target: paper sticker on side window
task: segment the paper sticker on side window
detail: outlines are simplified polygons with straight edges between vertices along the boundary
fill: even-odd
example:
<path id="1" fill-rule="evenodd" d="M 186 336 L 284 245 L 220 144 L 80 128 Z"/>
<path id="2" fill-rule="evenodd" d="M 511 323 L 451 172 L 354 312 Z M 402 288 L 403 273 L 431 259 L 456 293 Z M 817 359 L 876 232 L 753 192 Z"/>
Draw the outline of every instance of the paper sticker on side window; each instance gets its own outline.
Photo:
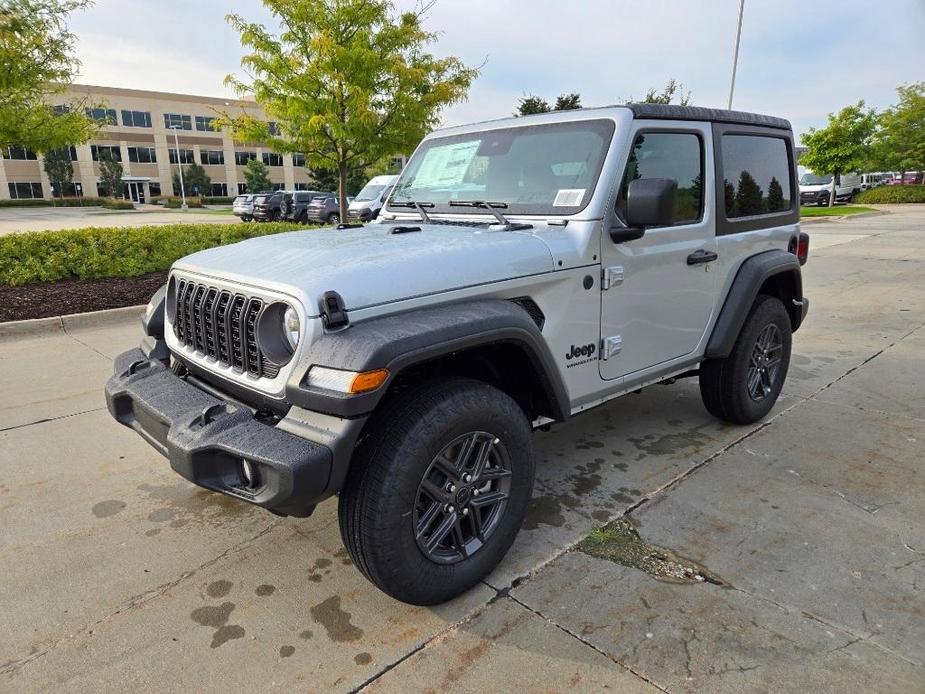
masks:
<path id="1" fill-rule="evenodd" d="M 553 207 L 576 207 L 581 205 L 585 193 L 585 189 L 559 189 L 553 203 Z"/>

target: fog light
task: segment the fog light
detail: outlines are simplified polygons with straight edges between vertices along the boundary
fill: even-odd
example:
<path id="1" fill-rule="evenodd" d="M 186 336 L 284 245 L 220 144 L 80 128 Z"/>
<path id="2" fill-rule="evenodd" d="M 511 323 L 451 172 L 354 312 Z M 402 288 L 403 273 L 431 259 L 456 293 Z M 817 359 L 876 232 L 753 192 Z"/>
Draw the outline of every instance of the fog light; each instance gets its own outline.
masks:
<path id="1" fill-rule="evenodd" d="M 241 459 L 241 475 L 244 482 L 247 487 L 252 489 L 257 487 L 259 482 L 259 477 L 257 469 L 255 465 L 246 459 Z"/>

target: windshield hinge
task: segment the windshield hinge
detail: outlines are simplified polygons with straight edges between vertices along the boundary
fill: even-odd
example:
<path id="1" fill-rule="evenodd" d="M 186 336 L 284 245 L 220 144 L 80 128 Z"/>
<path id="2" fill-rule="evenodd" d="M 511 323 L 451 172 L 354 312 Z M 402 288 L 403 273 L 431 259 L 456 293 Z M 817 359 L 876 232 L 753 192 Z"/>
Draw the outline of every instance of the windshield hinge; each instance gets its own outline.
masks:
<path id="1" fill-rule="evenodd" d="M 607 290 L 613 287 L 621 285 L 624 279 L 624 268 L 621 266 L 611 266 L 602 269 L 602 278 L 601 282 L 602 290 Z"/>

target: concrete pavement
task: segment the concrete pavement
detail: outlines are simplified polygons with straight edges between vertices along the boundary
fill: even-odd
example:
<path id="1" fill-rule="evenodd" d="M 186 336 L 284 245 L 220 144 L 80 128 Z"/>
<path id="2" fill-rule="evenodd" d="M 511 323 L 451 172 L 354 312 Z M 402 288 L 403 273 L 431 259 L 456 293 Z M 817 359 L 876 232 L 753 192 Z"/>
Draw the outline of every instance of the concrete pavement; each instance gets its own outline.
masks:
<path id="1" fill-rule="evenodd" d="M 0 208 L 0 236 L 23 231 L 39 231 L 93 227 L 138 226 L 171 224 L 183 222 L 194 223 L 230 223 L 238 221 L 235 216 L 209 213 L 202 210 L 191 209 L 185 212 L 178 210 L 167 210 L 158 206 L 142 205 L 131 211 L 120 211 L 108 210 L 98 207 L 68 207 Z"/>
<path id="2" fill-rule="evenodd" d="M 281 519 L 186 484 L 146 443 L 108 418 L 100 393 L 114 356 L 140 339 L 136 321 L 0 340 L 0 381 L 6 396 L 0 408 L 0 509 L 0 689 L 5 691 L 258 690 L 489 691 L 801 691 L 925 691 L 925 522 L 920 445 L 925 439 L 925 208 L 897 208 L 888 215 L 808 225 L 813 247 L 803 280 L 812 302 L 808 322 L 795 337 L 790 379 L 771 419 L 752 427 L 725 426 L 704 413 L 694 381 L 651 387 L 537 435 L 538 477 L 531 512 L 509 557 L 483 585 L 439 608 L 413 608 L 388 599 L 361 578 L 340 546 L 334 501 L 326 502 L 309 520 Z M 670 583 L 572 548 L 592 529 L 629 512 L 644 540 L 704 565 L 721 583 Z"/>

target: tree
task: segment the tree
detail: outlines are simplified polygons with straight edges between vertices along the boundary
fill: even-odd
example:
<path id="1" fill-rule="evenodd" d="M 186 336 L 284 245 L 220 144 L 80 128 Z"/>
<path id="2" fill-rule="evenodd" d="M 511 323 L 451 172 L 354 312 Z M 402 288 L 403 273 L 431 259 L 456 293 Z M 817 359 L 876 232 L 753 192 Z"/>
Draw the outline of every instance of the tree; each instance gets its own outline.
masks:
<path id="1" fill-rule="evenodd" d="M 783 189 L 779 181 L 776 177 L 772 177 L 769 183 L 767 195 L 767 211 L 772 212 L 785 210 L 787 206 L 785 203 Z"/>
<path id="2" fill-rule="evenodd" d="M 548 103 L 540 97 L 533 95 L 527 95 L 519 100 L 517 111 L 514 116 L 522 116 L 550 112 L 550 107 Z"/>
<path id="3" fill-rule="evenodd" d="M 878 127 L 872 139 L 871 156 L 873 160 L 871 168 L 886 170 L 895 170 L 904 173 L 911 170 L 925 170 L 925 81 L 897 88 L 898 103 L 880 114 L 878 121 Z"/>
<path id="4" fill-rule="evenodd" d="M 812 128 L 802 136 L 802 143 L 808 148 L 801 158 L 800 163 L 819 175 L 829 175 L 833 177 L 833 182 L 829 202 L 830 207 L 834 205 L 836 187 L 839 183 L 841 174 L 863 169 L 864 165 L 869 154 L 869 149 L 876 122 L 873 111 L 865 109 L 864 102 L 860 100 L 857 104 L 845 107 L 835 114 L 829 114 L 827 126 L 820 129 Z"/>
<path id="5" fill-rule="evenodd" d="M 73 168 L 69 150 L 65 148 L 47 151 L 44 156 L 44 168 L 53 189 L 53 191 L 57 191 L 59 197 L 64 197 L 64 188 L 73 181 Z"/>
<path id="6" fill-rule="evenodd" d="M 331 169 L 319 168 L 313 168 L 308 170 L 312 178 L 314 187 L 323 192 L 334 191 L 338 190 L 338 177 L 337 172 Z M 348 196 L 352 196 L 359 192 L 365 184 L 370 176 L 363 170 L 358 170 L 354 169 L 348 174 L 347 183 L 347 192 Z"/>
<path id="7" fill-rule="evenodd" d="M 109 151 L 105 149 L 100 152 L 100 181 L 101 185 L 109 197 L 123 197 L 123 185 L 122 181 L 123 169 L 121 162 L 115 159 Z"/>
<path id="8" fill-rule="evenodd" d="M 251 79 L 245 81 L 229 74 L 225 82 L 241 95 L 252 94 L 269 119 L 279 124 L 278 135 L 271 134 L 268 124 L 242 111 L 239 115 L 223 113 L 216 125 L 231 127 L 235 137 L 244 141 L 263 141 L 279 152 L 304 152 L 309 166 L 337 170 L 341 218 L 346 220 L 348 172 L 362 169 L 388 156 L 410 150 L 438 123 L 440 110 L 464 99 L 478 71 L 467 67 L 456 57 L 437 58 L 426 50 L 437 36 L 422 28 L 422 12 L 404 12 L 396 17 L 388 0 L 263 0 L 282 30 L 278 35 L 233 13 L 227 17 L 248 52 L 241 63 Z"/>
<path id="9" fill-rule="evenodd" d="M 250 193 L 255 193 L 269 191 L 272 187 L 272 183 L 269 177 L 268 168 L 263 162 L 257 159 L 249 159 L 245 167 L 244 175 L 246 183 L 246 190 Z"/>
<path id="10" fill-rule="evenodd" d="M 676 95 L 680 106 L 689 106 L 691 102 L 691 95 L 690 91 L 684 92 L 684 86 L 671 77 L 665 87 L 659 92 L 653 88 L 649 89 L 642 103 L 665 104 L 671 104 Z"/>
<path id="11" fill-rule="evenodd" d="M 727 179 L 724 179 L 724 206 L 726 217 L 729 218 L 733 217 L 735 213 L 735 201 L 736 193 L 734 184 Z"/>
<path id="12" fill-rule="evenodd" d="M 576 93 L 561 94 L 556 100 L 556 103 L 553 110 L 557 111 L 574 110 L 581 108 L 580 94 Z"/>
<path id="13" fill-rule="evenodd" d="M 201 196 L 210 194 L 211 180 L 203 167 L 194 162 L 183 168 L 183 188 L 186 194 L 192 196 Z M 179 175 L 176 171 L 173 175 L 173 187 L 175 191 L 181 190 L 181 184 Z"/>
<path id="14" fill-rule="evenodd" d="M 735 205 L 734 209 L 737 216 L 746 216 L 760 214 L 765 211 L 763 203 L 763 191 L 757 183 L 752 175 L 747 171 L 742 171 L 735 196 Z"/>
<path id="15" fill-rule="evenodd" d="M 92 0 L 3 0 L 0 4 L 0 149 L 16 144 L 41 153 L 87 141 L 96 131 L 96 124 L 75 104 L 64 104 L 63 94 L 77 73 L 80 64 L 73 56 L 75 36 L 67 30 L 66 19 L 68 14 L 88 6 Z"/>

